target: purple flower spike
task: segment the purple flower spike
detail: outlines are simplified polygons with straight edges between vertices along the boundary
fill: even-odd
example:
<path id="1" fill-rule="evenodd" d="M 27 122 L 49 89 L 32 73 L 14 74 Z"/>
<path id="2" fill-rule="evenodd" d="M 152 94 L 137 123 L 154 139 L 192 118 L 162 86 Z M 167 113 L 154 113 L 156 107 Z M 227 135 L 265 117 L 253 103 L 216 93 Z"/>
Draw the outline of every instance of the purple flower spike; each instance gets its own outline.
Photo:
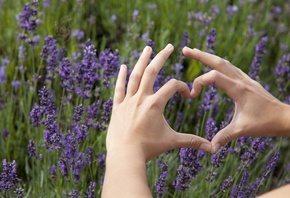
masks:
<path id="1" fill-rule="evenodd" d="M 35 8 L 39 5 L 38 4 L 37 2 L 31 2 L 33 3 L 28 4 L 30 3 L 25 4 L 22 10 L 21 14 L 17 15 L 16 18 L 17 19 L 19 28 L 30 32 L 35 31 L 37 26 L 40 22 L 37 18 L 36 20 L 35 17 L 38 13 L 37 9 Z"/>
<path id="2" fill-rule="evenodd" d="M 270 175 L 275 169 L 278 163 L 278 161 L 280 157 L 280 153 L 278 152 L 276 153 L 270 157 L 268 161 L 265 169 L 262 176 L 263 176 L 263 178 L 267 179 Z"/>
<path id="3" fill-rule="evenodd" d="M 267 36 L 263 36 L 261 40 L 256 46 L 256 52 L 254 58 L 250 67 L 249 75 L 252 79 L 257 80 L 258 76 L 258 74 L 261 69 L 262 58 L 263 56 L 266 52 L 266 45 L 268 41 L 268 37 Z"/>
<path id="4" fill-rule="evenodd" d="M 16 166 L 16 161 L 13 160 L 11 163 L 7 162 L 5 158 L 2 163 L 3 165 L 3 170 L 1 174 L 0 175 L 0 189 L 3 191 L 11 191 L 16 189 L 20 182 L 20 180 L 17 175 L 16 172 L 17 171 Z"/>
<path id="5" fill-rule="evenodd" d="M 96 183 L 94 182 L 90 182 L 89 188 L 88 189 L 85 194 L 85 198 L 95 198 L 95 192 L 94 188 L 96 187 Z"/>
<path id="6" fill-rule="evenodd" d="M 161 174 L 160 174 L 159 178 L 155 184 L 155 193 L 158 197 L 162 197 L 166 193 L 167 189 L 167 185 L 165 181 L 167 176 L 167 172 L 168 166 L 166 162 L 164 161 L 159 161 L 158 164 L 158 166 L 160 169 Z"/>

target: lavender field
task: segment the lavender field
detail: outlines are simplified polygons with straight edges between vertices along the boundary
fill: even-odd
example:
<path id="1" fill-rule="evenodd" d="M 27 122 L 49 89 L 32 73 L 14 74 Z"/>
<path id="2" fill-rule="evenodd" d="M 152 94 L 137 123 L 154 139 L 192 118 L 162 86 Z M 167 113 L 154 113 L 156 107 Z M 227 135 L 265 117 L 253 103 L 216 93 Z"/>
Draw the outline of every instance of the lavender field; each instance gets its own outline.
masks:
<path id="1" fill-rule="evenodd" d="M 152 58 L 168 43 L 173 43 L 175 50 L 158 75 L 154 88 L 155 92 L 171 78 L 183 80 L 190 86 L 196 77 L 210 70 L 207 66 L 186 58 L 182 55 L 181 50 L 184 46 L 195 47 L 226 59 L 241 69 L 281 101 L 290 104 L 290 2 L 286 0 L 181 0 L 153 1 L 131 0 L 127 1 L 111 0 L 14 0 L 0 0 L 0 162 L 0 197 L 101 197 L 102 186 L 104 177 L 106 153 L 105 140 L 113 103 L 112 99 L 116 77 L 121 64 L 126 64 L 130 69 L 128 75 L 138 59 L 143 48 L 148 44 L 153 50 Z M 147 174 L 151 191 L 154 197 L 174 198 L 233 197 L 246 198 L 253 197 L 286 184 L 290 182 L 290 143 L 289 138 L 242 137 L 220 148 L 215 155 L 194 149 L 182 148 L 166 152 L 157 158 L 148 162 Z M 168 102 L 164 115 L 172 128 L 180 132 L 196 134 L 211 140 L 216 133 L 230 123 L 235 105 L 222 91 L 211 85 L 204 89 L 198 99 L 185 99 L 177 94 Z"/>

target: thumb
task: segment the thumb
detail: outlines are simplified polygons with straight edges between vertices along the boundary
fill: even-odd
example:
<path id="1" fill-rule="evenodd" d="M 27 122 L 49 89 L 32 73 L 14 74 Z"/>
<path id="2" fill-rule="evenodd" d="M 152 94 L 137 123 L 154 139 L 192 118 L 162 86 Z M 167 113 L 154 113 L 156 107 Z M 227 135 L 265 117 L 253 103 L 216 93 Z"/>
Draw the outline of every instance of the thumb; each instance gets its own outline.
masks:
<path id="1" fill-rule="evenodd" d="M 201 137 L 195 135 L 182 133 L 175 132 L 174 139 L 174 144 L 175 148 L 191 148 L 203 150 L 209 152 L 213 151 L 212 150 L 212 144 L 207 140 Z"/>
<path id="2" fill-rule="evenodd" d="M 216 153 L 220 147 L 224 145 L 234 139 L 238 137 L 238 134 L 236 133 L 234 133 L 234 128 L 232 124 L 230 124 L 224 128 L 217 133 L 213 138 L 211 142 L 212 144 L 212 153 Z"/>

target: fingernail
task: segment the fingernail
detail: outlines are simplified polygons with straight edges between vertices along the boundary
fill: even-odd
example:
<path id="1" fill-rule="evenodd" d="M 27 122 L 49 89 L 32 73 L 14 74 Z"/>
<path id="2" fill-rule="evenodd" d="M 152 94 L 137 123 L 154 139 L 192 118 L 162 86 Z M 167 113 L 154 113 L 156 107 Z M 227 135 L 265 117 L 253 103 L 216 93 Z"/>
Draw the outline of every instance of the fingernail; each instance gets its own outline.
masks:
<path id="1" fill-rule="evenodd" d="M 173 48 L 172 44 L 169 44 L 163 49 L 167 50 L 171 50 Z"/>
<path id="2" fill-rule="evenodd" d="M 198 148 L 205 151 L 211 152 L 212 147 L 210 143 L 202 143 L 200 147 Z"/>
<path id="3" fill-rule="evenodd" d="M 221 146 L 218 142 L 217 145 L 216 143 L 213 147 L 213 152 L 216 153 Z"/>
<path id="4" fill-rule="evenodd" d="M 126 67 L 123 63 L 120 68 L 120 70 L 124 70 Z"/>
<path id="5" fill-rule="evenodd" d="M 149 53 L 151 49 L 149 46 L 146 46 L 143 51 L 145 53 Z"/>

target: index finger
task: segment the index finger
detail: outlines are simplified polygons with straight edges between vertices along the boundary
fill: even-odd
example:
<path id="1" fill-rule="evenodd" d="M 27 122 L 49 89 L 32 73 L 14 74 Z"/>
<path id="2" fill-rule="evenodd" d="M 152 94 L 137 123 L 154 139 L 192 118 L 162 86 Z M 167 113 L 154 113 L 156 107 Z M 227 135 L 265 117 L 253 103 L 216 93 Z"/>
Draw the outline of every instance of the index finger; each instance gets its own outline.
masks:
<path id="1" fill-rule="evenodd" d="M 184 55 L 188 57 L 196 60 L 212 68 L 213 69 L 218 71 L 222 73 L 227 76 L 232 77 L 237 77 L 239 74 L 240 76 L 240 71 L 234 66 L 226 60 L 219 57 L 215 55 L 201 51 L 197 49 L 191 49 L 187 47 L 184 47 L 182 51 L 183 51 Z"/>

